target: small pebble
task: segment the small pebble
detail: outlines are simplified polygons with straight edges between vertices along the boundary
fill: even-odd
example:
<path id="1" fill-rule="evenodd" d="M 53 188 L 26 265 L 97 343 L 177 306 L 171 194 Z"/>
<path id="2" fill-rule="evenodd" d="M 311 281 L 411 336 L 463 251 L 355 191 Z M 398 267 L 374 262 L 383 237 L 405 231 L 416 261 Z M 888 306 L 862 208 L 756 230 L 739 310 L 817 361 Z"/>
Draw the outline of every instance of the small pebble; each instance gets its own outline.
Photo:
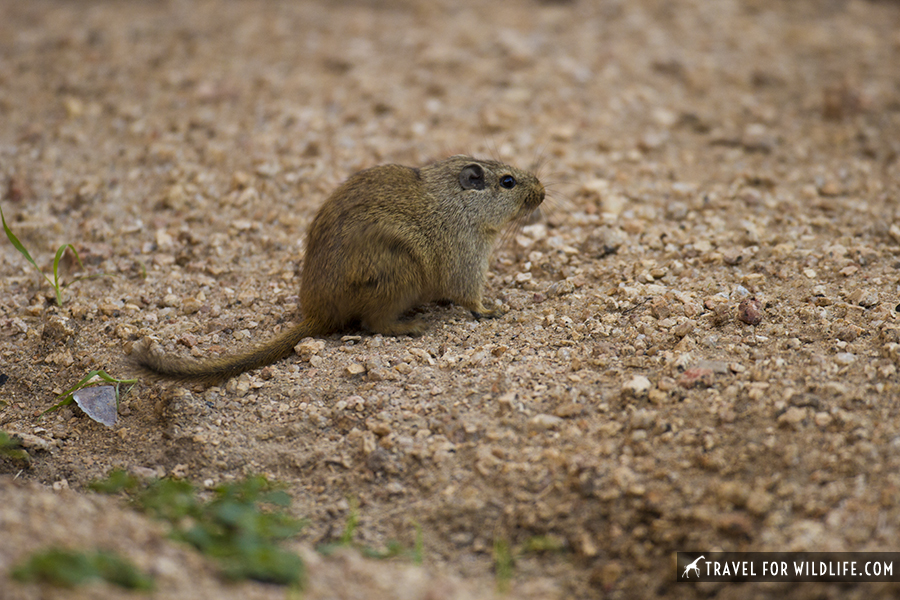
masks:
<path id="1" fill-rule="evenodd" d="M 852 364 L 856 359 L 856 355 L 852 353 L 846 352 L 840 352 L 835 355 L 835 362 L 842 366 L 846 366 Z"/>
<path id="2" fill-rule="evenodd" d="M 346 373 L 351 376 L 356 376 L 361 375 L 367 371 L 364 365 L 357 363 L 353 363 L 346 367 Z"/>
<path id="3" fill-rule="evenodd" d="M 671 313 L 670 302 L 663 297 L 657 296 L 650 301 L 650 312 L 656 319 L 661 320 L 666 319 Z"/>
<path id="4" fill-rule="evenodd" d="M 652 385 L 649 379 L 642 375 L 638 375 L 623 384 L 622 389 L 622 395 L 628 397 L 641 398 L 646 397 Z"/>
<path id="5" fill-rule="evenodd" d="M 688 369 L 684 372 L 678 383 L 682 387 L 688 389 L 699 386 L 706 387 L 712 387 L 715 375 L 713 369 L 698 367 Z"/>
<path id="6" fill-rule="evenodd" d="M 749 325 L 758 325 L 762 320 L 762 305 L 756 298 L 752 297 L 750 298 L 746 298 L 739 303 L 737 316 L 738 320 Z"/>
<path id="7" fill-rule="evenodd" d="M 777 419 L 779 425 L 793 427 L 795 427 L 801 423 L 806 417 L 806 409 L 804 408 L 794 406 L 788 409 L 782 414 Z"/>
<path id="8" fill-rule="evenodd" d="M 616 253 L 624 242 L 624 235 L 620 230 L 607 226 L 603 226 L 594 231 L 581 245 L 581 251 L 584 255 L 597 258 L 601 258 Z"/>
<path id="9" fill-rule="evenodd" d="M 181 302 L 178 296 L 174 294 L 168 294 L 163 297 L 162 303 L 162 307 L 177 307 Z"/>
<path id="10" fill-rule="evenodd" d="M 694 320 L 687 319 L 677 325 L 670 330 L 672 334 L 679 338 L 683 338 L 689 334 L 694 330 L 695 326 Z"/>
<path id="11" fill-rule="evenodd" d="M 583 413 L 585 408 L 582 404 L 571 402 L 559 406 L 554 409 L 555 416 L 562 418 L 567 418 L 579 415 Z"/>
<path id="12" fill-rule="evenodd" d="M 814 417 L 814 421 L 818 427 L 826 427 L 831 423 L 832 419 L 831 415 L 826 412 L 817 412 Z"/>
<path id="13" fill-rule="evenodd" d="M 311 357 L 320 353 L 325 350 L 325 341 L 314 339 L 307 339 L 302 341 L 294 347 L 294 351 L 298 354 L 303 361 L 309 361 Z"/>
<path id="14" fill-rule="evenodd" d="M 558 416 L 547 414 L 537 414 L 529 420 L 529 425 L 535 429 L 554 429 L 560 426 L 564 422 L 562 418 Z"/>
<path id="15" fill-rule="evenodd" d="M 866 308 L 870 308 L 878 304 L 878 296 L 877 292 L 860 288 L 851 293 L 848 298 L 848 302 Z"/>

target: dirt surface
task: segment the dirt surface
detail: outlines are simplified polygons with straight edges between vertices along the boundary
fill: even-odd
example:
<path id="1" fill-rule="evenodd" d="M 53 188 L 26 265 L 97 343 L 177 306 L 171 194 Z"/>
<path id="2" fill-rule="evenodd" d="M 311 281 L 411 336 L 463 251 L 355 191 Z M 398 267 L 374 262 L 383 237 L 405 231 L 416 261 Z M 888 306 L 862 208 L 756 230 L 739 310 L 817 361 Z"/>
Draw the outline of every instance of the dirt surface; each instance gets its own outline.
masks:
<path id="1" fill-rule="evenodd" d="M 63 307 L 10 243 L 0 243 L 0 429 L 25 436 L 32 463 L 0 459 L 0 583 L 4 598 L 117 597 L 123 592 L 97 586 L 64 593 L 8 581 L 8 567 L 36 549 L 66 541 L 79 548 L 112 547 L 157 575 L 160 598 L 283 598 L 283 588 L 221 582 L 211 563 L 166 539 L 160 525 L 130 511 L 123 501 L 86 492 L 85 484 L 119 466 L 143 478 L 169 474 L 210 486 L 256 472 L 283 481 L 309 524 L 297 543 L 312 566 L 308 598 L 487 598 L 495 595 L 494 547 L 505 542 L 516 557 L 508 598 L 670 597 L 893 598 L 897 586 L 674 584 L 676 550 L 896 550 L 900 544 L 900 321 L 900 3 L 887 1 L 738 1 L 474 2 L 34 2 L 0 3 L 0 179 L 5 218 L 45 271 L 60 244 L 74 243 L 90 273 L 109 274 L 67 287 Z M 360 168 L 387 162 L 417 165 L 458 152 L 494 157 L 524 168 L 535 162 L 550 193 L 539 220 L 507 235 L 493 260 L 486 296 L 509 305 L 503 319 L 477 322 L 456 306 L 427 306 L 420 311 L 431 327 L 421 338 L 372 336 L 355 330 L 302 344 L 295 356 L 210 390 L 142 381 L 124 400 L 118 424 L 110 430 L 71 408 L 37 419 L 60 392 L 97 367 L 127 377 L 126 354 L 135 341 L 154 334 L 169 351 L 204 356 L 261 340 L 296 320 L 304 232 L 320 204 L 341 180 Z M 359 501 L 358 542 L 377 549 L 396 539 L 410 548 L 421 525 L 425 565 L 363 560 L 352 553 L 325 559 L 307 549 L 340 536 L 353 500 Z M 66 281 L 80 270 L 66 258 Z"/>

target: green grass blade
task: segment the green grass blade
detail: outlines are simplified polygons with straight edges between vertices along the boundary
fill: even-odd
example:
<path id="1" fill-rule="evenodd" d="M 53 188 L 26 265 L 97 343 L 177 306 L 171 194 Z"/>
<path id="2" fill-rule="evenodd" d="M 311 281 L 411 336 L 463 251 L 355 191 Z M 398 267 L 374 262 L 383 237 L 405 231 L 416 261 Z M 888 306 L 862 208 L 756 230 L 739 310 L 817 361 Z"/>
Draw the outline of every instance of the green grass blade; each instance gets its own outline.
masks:
<path id="1" fill-rule="evenodd" d="M 98 578 L 126 589 L 141 591 L 151 591 L 154 586 L 154 579 L 138 570 L 130 561 L 116 554 L 102 550 L 91 553 L 80 552 L 58 548 L 51 548 L 42 552 L 35 553 L 26 561 L 12 571 L 12 578 L 22 581 L 34 581 L 70 589 Z"/>
<path id="2" fill-rule="evenodd" d="M 81 270 L 84 271 L 84 266 L 76 249 L 72 244 L 67 244 L 60 247 L 56 253 L 53 264 L 53 284 L 56 294 L 57 303 L 60 307 L 62 304 L 62 286 L 59 281 L 59 263 L 66 250 L 71 250 L 76 259 Z"/>
<path id="3" fill-rule="evenodd" d="M 515 560 L 508 543 L 504 540 L 500 539 L 495 539 L 493 549 L 494 570 L 498 592 L 505 593 L 509 591 L 514 572 Z"/>
<path id="4" fill-rule="evenodd" d="M 58 266 L 61 258 L 67 247 L 64 245 L 59 248 L 56 253 L 53 264 L 53 285 L 56 295 L 57 306 L 62 306 L 62 293 L 59 281 L 59 275 Z"/>
<path id="5" fill-rule="evenodd" d="M 340 545 L 350 545 L 353 540 L 354 534 L 358 526 L 360 517 L 358 509 L 359 505 L 358 499 L 352 496 L 349 500 L 349 511 L 345 528 L 339 540 Z"/>
<path id="6" fill-rule="evenodd" d="M 40 414 L 43 415 L 61 408 L 74 402 L 73 393 L 81 388 L 95 376 L 98 375 L 98 371 L 91 371 L 83 378 L 80 381 L 57 397 L 61 401 L 47 409 Z"/>
<path id="7" fill-rule="evenodd" d="M 414 525 L 416 533 L 413 554 L 413 560 L 416 565 L 422 565 L 424 560 L 424 538 L 422 526 L 416 521 Z"/>
<path id="8" fill-rule="evenodd" d="M 80 269 L 84 272 L 85 268 L 79 254 L 75 248 L 72 244 L 67 244 L 66 248 L 69 248 L 75 257 Z"/>
<path id="9" fill-rule="evenodd" d="M 51 283 L 50 279 L 45 275 L 24 246 L 13 233 L 9 227 L 2 212 L 2 208 L 0 208 L 0 219 L 7 237 L 12 244 L 23 256 L 41 275 L 49 283 Z"/>

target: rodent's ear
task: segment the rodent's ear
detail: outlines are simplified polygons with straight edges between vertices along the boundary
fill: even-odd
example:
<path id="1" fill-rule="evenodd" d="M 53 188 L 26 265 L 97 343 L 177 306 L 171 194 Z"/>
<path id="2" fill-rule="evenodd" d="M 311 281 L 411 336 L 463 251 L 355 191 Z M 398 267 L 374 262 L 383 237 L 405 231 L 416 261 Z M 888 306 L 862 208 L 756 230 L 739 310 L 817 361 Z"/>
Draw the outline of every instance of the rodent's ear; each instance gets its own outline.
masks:
<path id="1" fill-rule="evenodd" d="M 478 190 L 482 190 L 485 188 L 484 169 L 479 165 L 475 163 L 465 166 L 461 171 L 459 177 L 459 182 L 463 189 L 469 190 L 473 189 Z"/>

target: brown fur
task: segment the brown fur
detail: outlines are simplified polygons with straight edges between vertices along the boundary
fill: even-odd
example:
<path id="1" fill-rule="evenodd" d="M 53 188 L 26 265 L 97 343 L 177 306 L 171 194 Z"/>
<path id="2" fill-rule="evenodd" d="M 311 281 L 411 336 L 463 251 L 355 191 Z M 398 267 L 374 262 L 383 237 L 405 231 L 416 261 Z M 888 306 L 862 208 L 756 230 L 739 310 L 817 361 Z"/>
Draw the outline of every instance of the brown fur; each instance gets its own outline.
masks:
<path id="1" fill-rule="evenodd" d="M 419 334 L 425 327 L 420 320 L 405 321 L 400 318 L 410 309 L 433 300 L 450 300 L 470 310 L 478 318 L 498 316 L 498 309 L 487 309 L 482 302 L 482 291 L 492 249 L 503 227 L 534 210 L 544 200 L 544 188 L 534 175 L 496 161 L 454 156 L 417 169 L 396 165 L 379 166 L 354 174 L 327 199 L 309 228 L 300 294 L 303 322 L 262 344 L 233 355 L 197 360 L 159 354 L 146 344 L 136 345 L 130 361 L 145 373 L 158 378 L 215 383 L 288 356 L 301 339 L 341 331 L 357 321 L 370 331 L 388 335 Z M 505 176 L 512 176 L 517 183 L 508 189 L 501 184 Z"/>

